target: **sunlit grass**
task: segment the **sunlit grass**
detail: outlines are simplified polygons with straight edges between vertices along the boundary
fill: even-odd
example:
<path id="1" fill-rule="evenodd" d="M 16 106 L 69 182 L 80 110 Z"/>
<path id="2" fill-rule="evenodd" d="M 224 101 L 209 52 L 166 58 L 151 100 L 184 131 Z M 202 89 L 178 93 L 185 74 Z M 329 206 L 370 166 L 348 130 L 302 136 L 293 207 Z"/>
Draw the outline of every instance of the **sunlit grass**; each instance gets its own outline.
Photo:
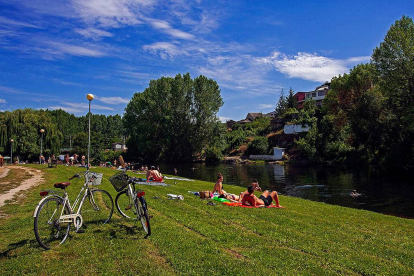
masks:
<path id="1" fill-rule="evenodd" d="M 69 239 L 55 250 L 45 251 L 37 244 L 33 232 L 33 210 L 40 199 L 39 191 L 53 187 L 54 182 L 66 180 L 81 169 L 60 166 L 56 169 L 42 169 L 48 182 L 26 192 L 27 197 L 15 203 L 4 206 L 1 211 L 8 215 L 0 221 L 0 271 L 4 274 L 72 274 L 95 275 L 99 274 L 118 275 L 143 274 L 162 275 L 187 274 L 242 275 L 252 274 L 261 275 L 336 274 L 355 275 L 414 275 L 414 244 L 413 237 L 414 221 L 375 213 L 319 203 L 292 197 L 280 196 L 281 203 L 286 209 L 251 209 L 221 205 L 207 206 L 206 202 L 187 192 L 212 189 L 214 184 L 202 181 L 182 181 L 166 180 L 170 187 L 157 187 L 141 186 L 146 192 L 146 198 L 150 209 L 152 234 L 148 239 L 144 239 L 145 235 L 140 224 L 124 219 L 115 211 L 109 224 L 102 226 L 93 225 L 83 234 L 77 234 L 71 231 Z M 115 200 L 116 193 L 107 179 L 116 171 L 98 168 L 94 170 L 105 174 L 101 188 L 109 191 Z M 72 202 L 75 198 L 83 182 L 76 180 L 67 188 Z M 166 199 L 168 193 L 185 195 L 184 201 Z M 226 191 L 239 193 L 243 188 L 226 185 Z"/>

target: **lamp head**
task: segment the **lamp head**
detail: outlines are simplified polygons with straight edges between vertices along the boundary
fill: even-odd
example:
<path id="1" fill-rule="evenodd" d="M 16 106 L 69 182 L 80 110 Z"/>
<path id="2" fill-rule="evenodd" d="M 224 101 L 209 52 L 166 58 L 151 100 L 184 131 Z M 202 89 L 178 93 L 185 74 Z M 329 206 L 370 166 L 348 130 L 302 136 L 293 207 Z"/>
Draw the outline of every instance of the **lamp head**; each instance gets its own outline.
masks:
<path id="1" fill-rule="evenodd" d="M 87 94 L 87 98 L 90 102 L 91 101 L 94 99 L 94 95 L 92 94 Z"/>
<path id="2" fill-rule="evenodd" d="M 45 130 L 44 129 L 40 129 L 40 133 L 44 133 Z"/>
<path id="3" fill-rule="evenodd" d="M 14 142 L 14 139 L 10 139 L 10 142 Z"/>

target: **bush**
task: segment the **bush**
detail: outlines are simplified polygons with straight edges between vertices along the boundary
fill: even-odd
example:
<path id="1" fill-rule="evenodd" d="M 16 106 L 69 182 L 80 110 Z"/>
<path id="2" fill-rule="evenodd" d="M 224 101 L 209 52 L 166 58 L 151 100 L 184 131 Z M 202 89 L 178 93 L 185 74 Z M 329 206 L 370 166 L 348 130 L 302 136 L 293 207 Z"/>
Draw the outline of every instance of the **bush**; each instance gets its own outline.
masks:
<path id="1" fill-rule="evenodd" d="M 266 154 L 268 150 L 268 141 L 266 137 L 255 137 L 248 145 L 247 151 L 246 153 L 251 155 Z"/>
<path id="2" fill-rule="evenodd" d="M 207 149 L 205 149 L 204 154 L 206 163 L 216 163 L 220 161 L 223 156 L 221 150 L 217 147 L 213 146 L 211 147 L 207 147 Z"/>

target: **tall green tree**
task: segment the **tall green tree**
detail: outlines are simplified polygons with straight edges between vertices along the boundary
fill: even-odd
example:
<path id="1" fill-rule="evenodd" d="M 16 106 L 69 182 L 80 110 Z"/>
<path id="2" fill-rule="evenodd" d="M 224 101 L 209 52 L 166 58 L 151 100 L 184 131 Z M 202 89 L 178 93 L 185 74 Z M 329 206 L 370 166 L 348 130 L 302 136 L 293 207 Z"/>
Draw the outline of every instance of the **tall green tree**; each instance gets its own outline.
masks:
<path id="1" fill-rule="evenodd" d="M 219 87 L 215 81 L 202 76 L 192 79 L 188 73 L 183 76 L 179 74 L 175 78 L 163 77 L 157 80 L 151 80 L 148 87 L 141 93 L 136 93 L 126 108 L 123 120 L 125 129 L 129 136 L 128 147 L 130 154 L 154 160 L 172 160 L 187 161 L 199 156 L 206 147 L 217 142 L 214 138 L 218 129 L 216 124 L 221 124 L 216 115 L 219 109 L 223 104 Z"/>
<path id="2" fill-rule="evenodd" d="M 411 145 L 414 138 L 414 36 L 414 24 L 412 19 L 406 16 L 402 16 L 401 20 L 398 20 L 391 26 L 386 35 L 383 42 L 374 51 L 372 57 L 372 63 L 375 67 L 377 71 L 380 88 L 387 99 L 388 110 L 394 115 L 388 126 L 388 134 L 387 144 L 389 155 L 387 159 L 393 163 L 397 162 L 402 164 L 413 163 L 414 147 Z"/>
<path id="3" fill-rule="evenodd" d="M 286 112 L 287 106 L 287 101 L 285 96 L 284 95 L 283 88 L 282 90 L 279 99 L 276 105 L 275 112 L 275 116 L 277 117 L 281 117 Z"/>
<path id="4" fill-rule="evenodd" d="M 298 106 L 297 100 L 294 96 L 294 90 L 291 88 L 290 87 L 289 93 L 286 99 L 286 107 L 289 109 L 296 109 L 298 108 L 297 104 Z"/>

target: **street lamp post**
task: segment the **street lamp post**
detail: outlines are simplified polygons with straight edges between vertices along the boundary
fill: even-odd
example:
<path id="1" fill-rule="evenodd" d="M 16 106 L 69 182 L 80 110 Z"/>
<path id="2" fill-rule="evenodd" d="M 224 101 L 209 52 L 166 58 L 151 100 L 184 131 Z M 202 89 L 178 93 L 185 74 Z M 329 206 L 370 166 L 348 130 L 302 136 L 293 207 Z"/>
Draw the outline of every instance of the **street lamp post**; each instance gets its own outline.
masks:
<path id="1" fill-rule="evenodd" d="M 41 137 L 41 149 L 40 151 L 39 162 L 40 160 L 39 164 L 42 164 L 42 143 L 43 139 L 44 129 L 40 129 Z"/>
<path id="2" fill-rule="evenodd" d="M 87 98 L 89 101 L 89 129 L 88 146 L 87 163 L 87 170 L 89 170 L 90 159 L 90 135 L 91 117 L 91 102 L 94 98 L 94 95 L 92 94 L 87 94 Z"/>
<path id="3" fill-rule="evenodd" d="M 13 144 L 14 140 L 12 139 L 10 139 L 11 145 L 11 164 L 13 164 L 13 157 L 12 159 L 13 155 Z"/>

